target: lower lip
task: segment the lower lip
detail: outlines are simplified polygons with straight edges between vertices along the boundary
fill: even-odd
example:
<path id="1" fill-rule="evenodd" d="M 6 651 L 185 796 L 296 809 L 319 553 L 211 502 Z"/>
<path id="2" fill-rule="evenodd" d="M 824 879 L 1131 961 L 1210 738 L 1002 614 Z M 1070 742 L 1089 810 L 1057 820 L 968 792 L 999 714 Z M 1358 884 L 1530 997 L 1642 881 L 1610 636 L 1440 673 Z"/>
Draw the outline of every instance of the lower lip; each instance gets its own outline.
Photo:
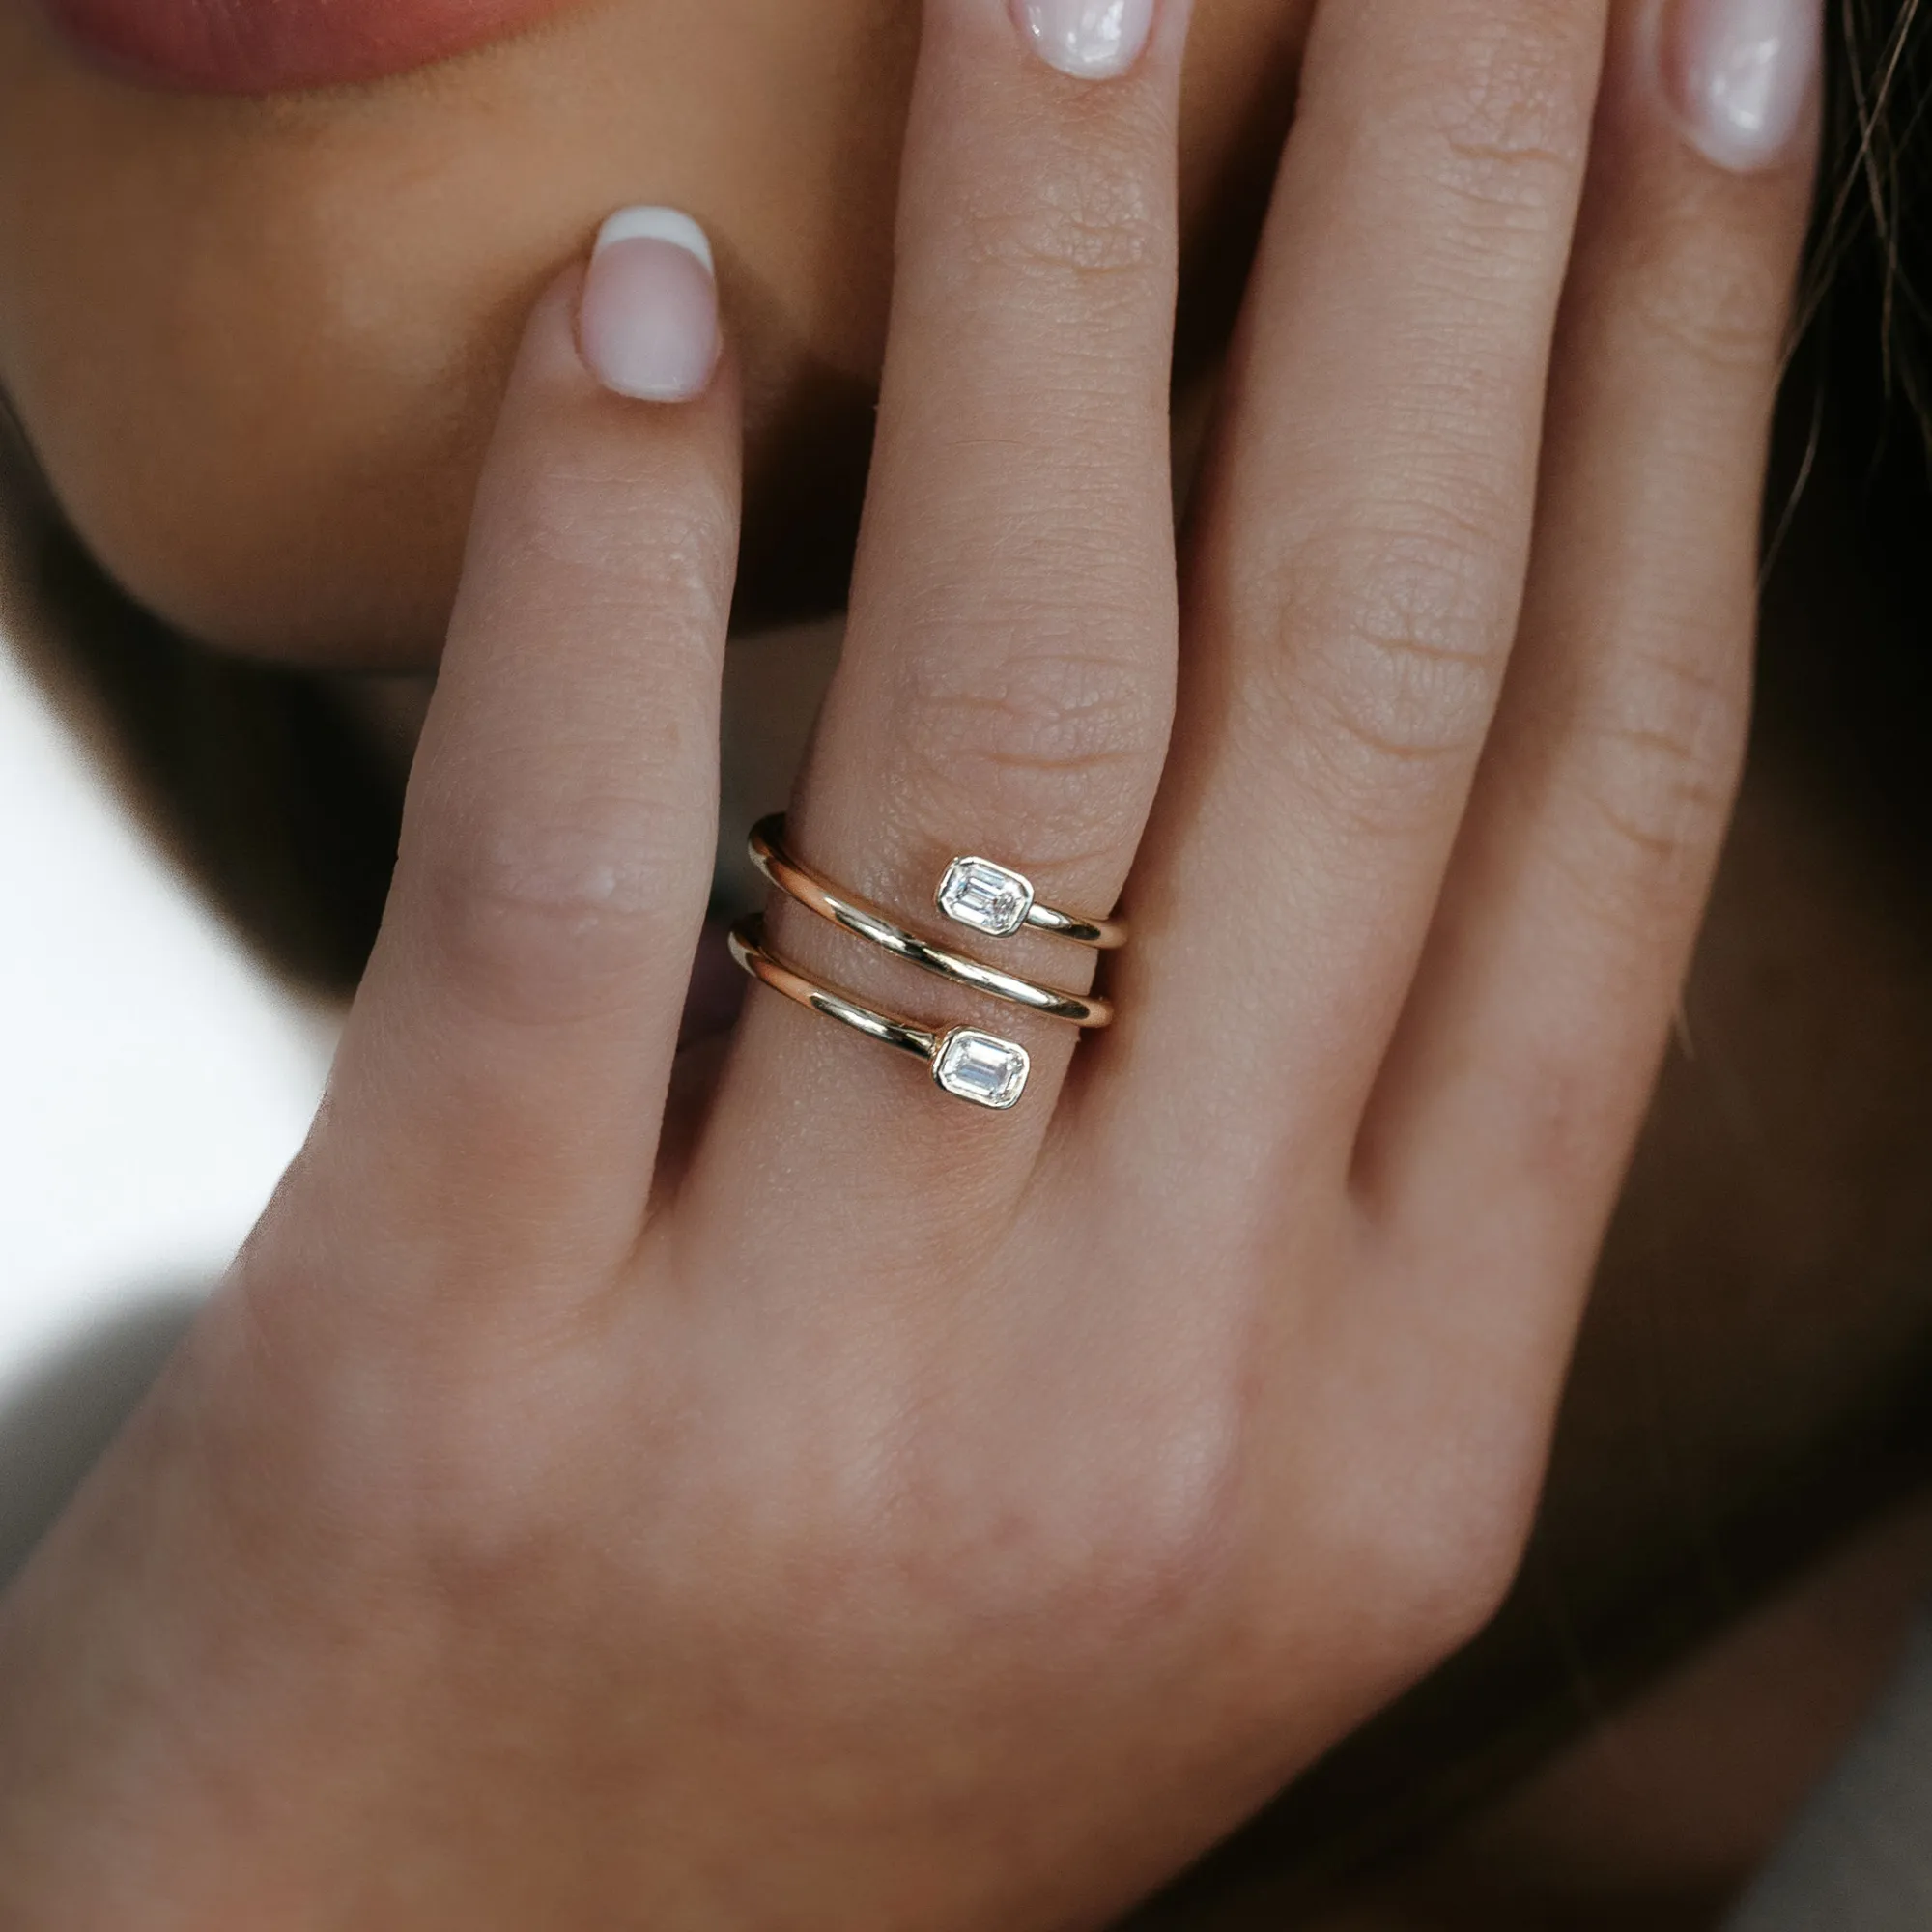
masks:
<path id="1" fill-rule="evenodd" d="M 43 0 L 57 28 L 91 56 L 123 75 L 152 85 L 210 93 L 261 94 L 384 78 L 505 38 L 561 10 L 572 0 Z"/>

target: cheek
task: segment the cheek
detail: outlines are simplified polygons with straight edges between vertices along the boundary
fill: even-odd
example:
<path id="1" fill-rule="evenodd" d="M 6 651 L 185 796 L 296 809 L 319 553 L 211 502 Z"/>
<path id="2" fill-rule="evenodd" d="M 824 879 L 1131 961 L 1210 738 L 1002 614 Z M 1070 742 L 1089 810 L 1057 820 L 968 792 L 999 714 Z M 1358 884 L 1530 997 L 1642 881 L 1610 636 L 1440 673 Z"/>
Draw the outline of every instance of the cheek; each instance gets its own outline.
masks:
<path id="1" fill-rule="evenodd" d="M 253 652 L 348 662 L 417 662 L 434 651 L 455 580 L 471 489 L 508 357 L 535 294 L 617 205 L 648 198 L 691 209 L 718 240 L 730 321 L 774 463 L 806 426 L 865 415 L 882 342 L 897 125 L 911 41 L 841 44 L 836 28 L 865 24 L 833 0 L 807 22 L 793 0 L 639 0 L 386 88 L 260 102 L 193 99 L 121 87 L 76 69 L 0 5 L 0 373 L 61 498 L 98 555 L 141 599 L 196 636 Z M 674 73 L 663 64 L 666 14 L 687 5 L 694 19 Z"/>
<path id="2" fill-rule="evenodd" d="M 564 14 L 542 32 L 385 86 L 255 101 L 149 93 L 106 80 L 70 59 L 16 0 L 0 0 L 0 375 L 68 511 L 101 560 L 136 596 L 193 635 L 250 653 L 339 663 L 421 663 L 434 657 L 459 567 L 471 490 L 509 355 L 534 295 L 616 206 L 646 199 L 687 208 L 712 231 L 751 410 L 748 609 L 757 617 L 839 594 L 887 312 L 896 156 L 917 38 L 918 0 L 617 0 Z M 1198 11 L 1182 163 L 1188 207 L 1197 217 L 1265 185 L 1305 10 L 1300 0 L 1204 0 Z"/>
<path id="3" fill-rule="evenodd" d="M 76 249 L 61 235 L 24 252 L 25 282 L 41 296 L 6 304 L 4 375 L 57 494 L 89 546 L 140 600 L 195 636 L 253 652 L 386 659 L 415 655 L 437 635 L 457 566 L 469 494 L 516 323 L 549 262 L 484 274 L 377 218 L 360 222 L 354 237 L 289 233 L 284 198 L 233 187 L 180 227 L 129 220 L 109 248 Z"/>

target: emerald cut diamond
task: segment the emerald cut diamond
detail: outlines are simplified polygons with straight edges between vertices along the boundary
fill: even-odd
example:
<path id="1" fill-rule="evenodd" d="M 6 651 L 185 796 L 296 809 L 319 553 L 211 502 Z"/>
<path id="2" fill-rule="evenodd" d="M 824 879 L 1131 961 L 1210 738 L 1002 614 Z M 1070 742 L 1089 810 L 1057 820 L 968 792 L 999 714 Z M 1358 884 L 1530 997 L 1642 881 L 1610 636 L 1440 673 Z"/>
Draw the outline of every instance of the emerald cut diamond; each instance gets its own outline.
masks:
<path id="1" fill-rule="evenodd" d="M 1022 928 L 1034 905 L 1034 889 L 1028 878 L 981 857 L 956 858 L 948 868 L 936 895 L 938 907 L 948 919 L 993 936 L 1009 936 Z"/>
<path id="2" fill-rule="evenodd" d="M 1030 1072 L 1030 1057 L 1022 1046 L 983 1033 L 964 1028 L 952 1031 L 942 1039 L 933 1061 L 933 1077 L 941 1089 L 952 1095 L 988 1109 L 1005 1110 L 1013 1107 L 1022 1097 Z"/>

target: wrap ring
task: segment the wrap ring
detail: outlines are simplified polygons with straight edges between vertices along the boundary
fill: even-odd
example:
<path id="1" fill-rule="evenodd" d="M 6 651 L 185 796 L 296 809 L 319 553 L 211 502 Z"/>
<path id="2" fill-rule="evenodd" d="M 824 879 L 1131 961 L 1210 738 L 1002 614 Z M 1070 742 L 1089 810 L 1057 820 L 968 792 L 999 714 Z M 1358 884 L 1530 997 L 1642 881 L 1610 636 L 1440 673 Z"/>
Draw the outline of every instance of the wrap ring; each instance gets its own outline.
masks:
<path id="1" fill-rule="evenodd" d="M 980 993 L 1083 1028 L 1101 1028 L 1111 1023 L 1114 1009 L 1106 999 L 1042 985 L 937 946 L 905 929 L 877 907 L 850 894 L 797 860 L 785 847 L 783 815 L 774 815 L 755 824 L 747 842 L 752 859 L 769 882 L 798 903 L 847 931 L 929 973 Z M 1102 923 L 1067 922 L 1082 931 L 1102 931 Z M 954 861 L 953 871 L 964 866 L 988 866 L 989 861 Z M 1117 945 L 1122 939 L 1110 938 L 1084 943 Z"/>

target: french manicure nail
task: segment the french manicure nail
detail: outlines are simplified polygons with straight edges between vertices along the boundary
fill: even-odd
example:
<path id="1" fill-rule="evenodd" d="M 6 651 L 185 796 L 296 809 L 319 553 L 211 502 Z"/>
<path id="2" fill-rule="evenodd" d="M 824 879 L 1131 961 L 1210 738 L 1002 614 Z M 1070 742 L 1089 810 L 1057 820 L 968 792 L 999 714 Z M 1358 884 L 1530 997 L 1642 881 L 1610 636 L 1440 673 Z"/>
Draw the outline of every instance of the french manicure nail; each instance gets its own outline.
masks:
<path id="1" fill-rule="evenodd" d="M 633 207 L 613 214 L 600 229 L 583 288 L 579 318 L 580 342 L 586 364 L 605 386 L 625 397 L 660 402 L 689 401 L 707 388 L 719 355 L 720 332 L 714 259 L 705 232 L 686 214 L 667 208 Z"/>
<path id="2" fill-rule="evenodd" d="M 1823 33 L 1823 0 L 1678 0 L 1665 53 L 1666 76 L 1690 138 L 1710 159 L 1726 168 L 1747 172 L 1782 159 L 1801 130 L 1819 70 Z"/>
<path id="3" fill-rule="evenodd" d="M 1012 0 L 1019 25 L 1041 57 L 1058 70 L 1084 79 L 1107 79 L 1130 71 L 1147 43 L 1152 21 L 1155 0 Z"/>

